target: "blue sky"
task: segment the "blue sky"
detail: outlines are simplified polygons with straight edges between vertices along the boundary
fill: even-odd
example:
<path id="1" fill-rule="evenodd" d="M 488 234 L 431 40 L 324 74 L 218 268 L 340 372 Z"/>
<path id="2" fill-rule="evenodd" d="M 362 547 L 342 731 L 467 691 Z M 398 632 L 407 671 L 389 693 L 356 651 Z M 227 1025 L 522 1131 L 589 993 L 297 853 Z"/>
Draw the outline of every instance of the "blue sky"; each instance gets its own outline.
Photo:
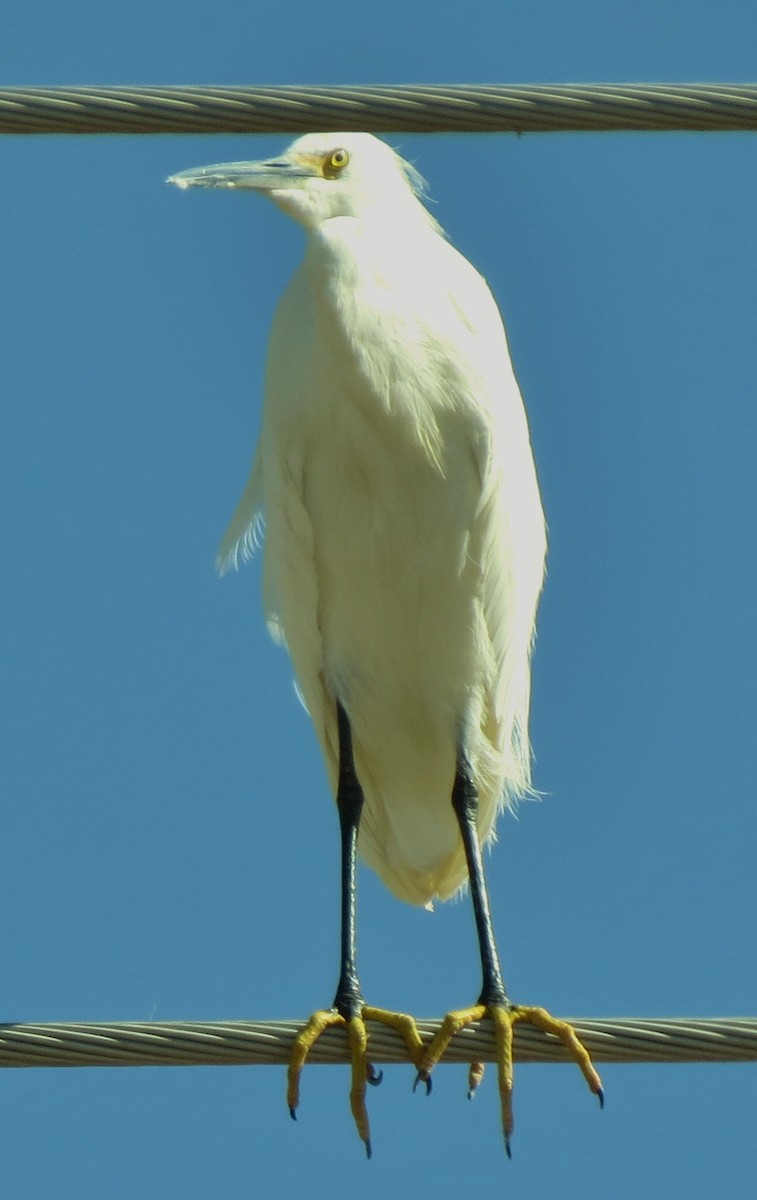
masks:
<path id="1" fill-rule="evenodd" d="M 0 1020 L 302 1018 L 332 998 L 336 969 L 338 834 L 314 737 L 294 696 L 287 658 L 268 641 L 259 609 L 259 563 L 219 582 L 213 552 L 244 482 L 258 426 L 263 358 L 272 308 L 302 250 L 302 231 L 258 197 L 170 190 L 162 180 L 183 167 L 275 152 L 286 137 L 4 137 L 0 263 L 3 330 L 0 741 L 4 802 L 0 898 L 5 915 Z M 536 657 L 532 731 L 541 801 L 504 820 L 488 869 L 501 950 L 512 996 L 566 1015 L 750 1015 L 755 1006 L 755 526 L 757 160 L 753 135 L 601 135 L 395 137 L 428 178 L 438 220 L 489 280 L 503 309 L 530 418 L 552 542 Z M 504 1161 L 493 1078 L 466 1104 L 464 1069 L 440 1069 L 431 1100 L 410 1094 L 411 1068 L 392 1068 L 370 1098 L 375 1158 L 367 1165 L 347 1114 L 347 1069 L 308 1072 L 297 1126 L 286 1117 L 282 1069 L 11 1071 L 1 1074 L 3 1188 L 23 1200 L 288 1196 L 483 1195 L 598 1197 L 753 1195 L 756 1075 L 753 1066 L 604 1067 L 608 1106 L 601 1115 L 572 1068 L 524 1066 L 517 1073 L 515 1160 Z M 17 0 L 0 15 L 0 78 L 4 84 L 670 81 L 754 78 L 757 9 L 750 3 L 465 2 L 260 6 L 233 0 L 102 4 Z M 369 1000 L 431 1016 L 474 999 L 479 982 L 471 914 L 465 902 L 424 913 L 399 904 L 364 870 L 361 876 L 361 967 Z"/>

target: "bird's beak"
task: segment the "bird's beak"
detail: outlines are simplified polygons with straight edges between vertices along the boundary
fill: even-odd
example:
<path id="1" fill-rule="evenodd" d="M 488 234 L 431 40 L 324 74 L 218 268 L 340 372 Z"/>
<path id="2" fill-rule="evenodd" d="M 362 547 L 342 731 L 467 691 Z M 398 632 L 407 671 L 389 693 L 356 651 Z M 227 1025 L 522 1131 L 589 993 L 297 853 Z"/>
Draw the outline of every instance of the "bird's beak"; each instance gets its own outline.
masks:
<path id="1" fill-rule="evenodd" d="M 310 164 L 304 156 L 296 158 L 287 157 L 263 161 L 223 163 L 186 170 L 168 177 L 167 182 L 183 189 L 191 187 L 220 188 L 231 188 L 264 191 L 275 191 L 299 186 L 302 179 L 320 174 L 314 163 Z"/>

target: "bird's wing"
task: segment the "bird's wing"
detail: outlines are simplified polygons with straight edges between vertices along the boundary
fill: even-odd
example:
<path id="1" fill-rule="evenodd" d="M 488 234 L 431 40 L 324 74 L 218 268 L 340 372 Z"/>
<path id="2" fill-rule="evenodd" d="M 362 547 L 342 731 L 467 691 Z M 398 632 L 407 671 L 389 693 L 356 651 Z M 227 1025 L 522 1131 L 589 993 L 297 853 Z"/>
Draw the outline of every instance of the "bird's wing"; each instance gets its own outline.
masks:
<path id="1" fill-rule="evenodd" d="M 319 610 L 319 586 L 312 519 L 305 500 L 306 468 L 303 447 L 297 443 L 287 446 L 276 444 L 276 433 L 271 429 L 273 453 L 266 460 L 266 496 L 269 504 L 264 559 L 263 594 L 269 631 L 274 640 L 288 648 L 294 669 L 298 694 L 310 716 L 322 746 L 332 785 L 336 786 L 338 755 L 335 698 L 328 690 L 324 677 L 324 652 Z"/>
<path id="2" fill-rule="evenodd" d="M 504 482 L 500 471 L 489 466 L 498 483 L 491 479 L 484 487 L 477 523 L 476 550 L 480 571 L 480 604 L 486 646 L 480 661 L 489 661 L 487 714 L 488 740 L 500 757 L 500 769 L 504 785 L 503 801 L 511 800 L 530 791 L 530 749 L 528 737 L 528 719 L 530 695 L 530 662 L 537 602 L 543 574 L 543 526 L 537 492 L 529 503 L 529 479 L 525 480 L 525 495 L 519 496 L 517 509 L 507 502 L 510 481 Z"/>
<path id="3" fill-rule="evenodd" d="M 231 569 L 237 569 L 240 563 L 250 559 L 259 545 L 263 515 L 263 476 L 262 455 L 259 446 L 255 454 L 249 478 L 231 521 L 220 544 L 216 560 L 219 571 L 222 575 Z"/>
<path id="4" fill-rule="evenodd" d="M 470 552 L 479 569 L 479 599 L 481 618 L 479 660 L 489 668 L 483 672 L 488 696 L 482 714 L 488 740 L 497 755 L 506 800 L 530 791 L 530 750 L 528 738 L 528 716 L 530 693 L 530 660 L 538 600 L 543 580 L 546 543 L 543 515 L 524 408 L 512 365 L 500 314 L 485 282 L 467 263 L 458 261 L 460 320 L 475 332 L 478 349 L 470 378 L 479 377 L 469 407 L 473 416 L 471 449 L 477 466 L 480 488 L 478 509 L 471 533 Z"/>

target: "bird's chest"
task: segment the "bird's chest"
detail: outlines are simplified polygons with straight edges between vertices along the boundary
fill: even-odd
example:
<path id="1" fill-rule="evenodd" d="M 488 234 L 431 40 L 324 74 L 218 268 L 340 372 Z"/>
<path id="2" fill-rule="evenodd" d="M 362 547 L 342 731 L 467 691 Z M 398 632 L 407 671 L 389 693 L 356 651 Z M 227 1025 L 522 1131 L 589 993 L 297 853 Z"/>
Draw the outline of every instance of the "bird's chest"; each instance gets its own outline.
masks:
<path id="1" fill-rule="evenodd" d="M 422 299 L 409 293 L 413 290 L 378 270 L 360 270 L 360 264 L 349 258 L 340 269 L 305 272 L 296 277 L 283 299 L 274 327 L 269 361 L 267 413 L 279 436 L 297 445 L 309 462 L 316 457 L 327 458 L 344 484 L 353 486 L 378 475 L 387 478 L 387 462 L 396 463 L 400 469 L 439 474 L 445 449 L 453 450 L 454 434 L 450 428 L 450 414 L 457 398 L 454 367 L 440 351 L 434 329 L 424 320 Z"/>
<path id="2" fill-rule="evenodd" d="M 455 360 L 448 355 L 434 322 L 435 305 L 419 293 L 419 281 L 376 268 L 366 269 L 352 256 L 341 267 L 300 273 L 284 295 L 274 327 L 269 364 L 266 412 L 277 460 L 276 474 L 285 463 L 285 485 L 298 487 L 317 543 L 323 542 L 324 561 L 333 554 L 346 569 L 380 571 L 383 575 L 415 573 L 421 551 L 445 529 L 449 553 L 457 563 L 478 502 L 480 483 L 471 446 L 474 436 Z"/>

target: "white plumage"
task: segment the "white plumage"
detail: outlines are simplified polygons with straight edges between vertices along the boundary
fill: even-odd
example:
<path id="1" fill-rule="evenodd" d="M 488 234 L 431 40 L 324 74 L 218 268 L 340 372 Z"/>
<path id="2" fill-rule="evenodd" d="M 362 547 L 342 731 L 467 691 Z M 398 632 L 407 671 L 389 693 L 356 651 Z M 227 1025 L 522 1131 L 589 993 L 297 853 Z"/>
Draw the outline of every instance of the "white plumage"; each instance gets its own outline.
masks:
<path id="1" fill-rule="evenodd" d="M 246 187 L 264 191 L 307 229 L 306 253 L 278 306 L 271 333 L 262 430 L 251 477 L 220 550 L 224 569 L 250 552 L 259 515 L 265 524 L 265 606 L 272 633 L 285 641 L 335 789 L 338 764 L 336 700 L 340 698 L 351 724 L 357 773 L 366 796 L 359 843 L 362 856 L 399 898 L 417 904 L 452 895 L 468 878 L 459 827 L 450 802 L 458 752 L 467 757 L 479 795 L 478 828 L 482 842 L 492 837 L 497 809 L 530 789 L 529 704 L 531 651 L 545 556 L 545 528 L 524 410 L 510 360 L 503 323 L 485 280 L 448 242 L 419 199 L 420 179 L 388 146 L 367 134 L 308 134 L 271 162 L 205 168 L 173 177 L 179 185 Z"/>

